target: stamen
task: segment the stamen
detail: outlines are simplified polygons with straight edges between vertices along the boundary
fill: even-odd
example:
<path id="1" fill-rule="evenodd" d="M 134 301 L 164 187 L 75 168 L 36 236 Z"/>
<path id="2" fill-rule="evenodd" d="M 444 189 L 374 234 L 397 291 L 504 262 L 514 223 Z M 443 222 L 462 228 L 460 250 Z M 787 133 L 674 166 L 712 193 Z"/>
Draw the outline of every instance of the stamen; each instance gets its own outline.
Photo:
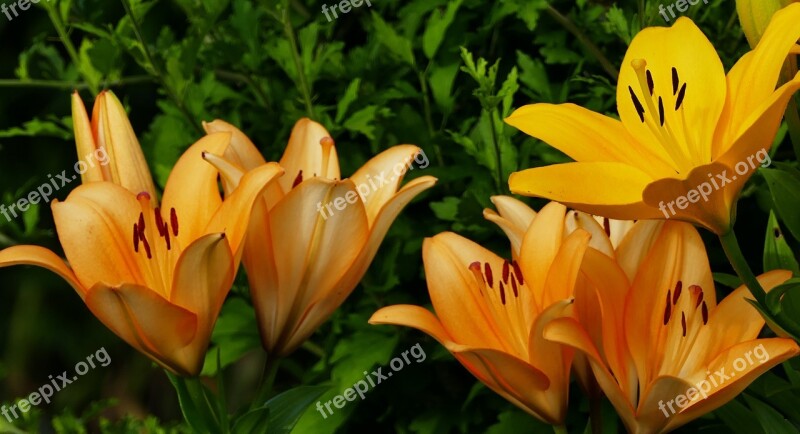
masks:
<path id="1" fill-rule="evenodd" d="M 516 297 L 518 297 L 518 288 L 516 280 L 512 274 L 511 283 L 515 298 Z"/>
<path id="2" fill-rule="evenodd" d="M 673 304 L 677 304 L 677 302 L 681 294 L 682 290 L 682 281 L 678 281 L 675 288 L 675 292 L 672 299 L 673 300 Z"/>
<path id="3" fill-rule="evenodd" d="M 170 224 L 172 228 L 173 235 L 176 237 L 178 236 L 179 228 L 179 224 L 178 219 L 175 208 L 171 208 L 170 215 Z"/>
<path id="4" fill-rule="evenodd" d="M 513 266 L 516 277 L 516 278 L 519 282 L 520 285 L 523 285 L 524 283 L 523 275 L 520 268 L 518 263 L 516 261 L 512 261 L 512 266 Z"/>
<path id="5" fill-rule="evenodd" d="M 659 102 L 659 106 L 658 108 L 659 110 L 660 126 L 664 126 L 665 119 L 664 114 L 664 107 L 662 97 L 659 96 L 658 100 Z"/>
<path id="6" fill-rule="evenodd" d="M 133 243 L 135 252 L 138 253 L 139 249 L 139 234 L 138 230 L 137 225 L 138 224 L 134 223 L 133 228 Z"/>
<path id="7" fill-rule="evenodd" d="M 493 288 L 493 276 L 491 268 L 488 262 L 484 264 L 484 268 L 486 280 L 490 288 Z"/>
<path id="8" fill-rule="evenodd" d="M 499 283 L 499 288 L 501 297 L 501 301 L 504 306 L 506 304 L 506 300 L 504 286 L 502 282 Z"/>
<path id="9" fill-rule="evenodd" d="M 677 69 L 674 67 L 672 67 L 672 77 L 673 95 L 675 95 L 676 94 L 678 90 L 679 80 Z"/>
<path id="10" fill-rule="evenodd" d="M 156 224 L 159 234 L 159 235 L 163 237 L 167 231 L 166 227 L 164 223 L 160 212 L 160 208 L 156 207 L 154 211 L 155 216 L 156 220 Z"/>
<path id="11" fill-rule="evenodd" d="M 701 312 L 702 312 L 703 321 L 704 325 L 708 323 L 708 309 L 705 301 L 703 301 L 702 304 Z"/>
<path id="12" fill-rule="evenodd" d="M 686 322 L 685 313 L 682 312 L 682 318 L 681 322 L 683 331 L 683 337 L 687 336 L 686 335 Z"/>
<path id="13" fill-rule="evenodd" d="M 330 137 L 324 137 L 320 140 L 320 144 L 323 148 L 323 155 L 321 171 L 323 176 L 327 176 L 328 172 L 329 162 L 331 151 L 334 148 L 335 144 L 334 140 Z"/>
<path id="14" fill-rule="evenodd" d="M 672 305 L 670 302 L 671 296 L 671 292 L 672 291 L 668 290 L 666 302 L 666 306 L 664 314 L 663 324 L 665 325 L 668 323 L 671 316 L 671 309 Z"/>
<path id="15" fill-rule="evenodd" d="M 604 217 L 603 224 L 603 225 L 606 235 L 610 237 L 611 233 L 610 221 L 609 219 Z"/>
<path id="16" fill-rule="evenodd" d="M 468 268 L 473 274 L 475 278 L 479 283 L 479 292 L 483 295 L 482 288 L 485 283 L 483 275 L 481 272 L 481 266 L 479 261 L 474 261 L 476 262 L 472 262 Z"/>
<path id="17" fill-rule="evenodd" d="M 297 176 L 294 180 L 292 185 L 292 189 L 293 188 L 300 184 L 303 180 L 303 174 L 302 176 L 303 171 L 301 170 L 300 170 Z"/>
<path id="18" fill-rule="evenodd" d="M 504 261 L 503 266 L 502 275 L 503 273 L 503 282 L 508 283 L 509 276 L 510 272 L 509 265 L 508 261 Z"/>
<path id="19" fill-rule="evenodd" d="M 701 302 L 703 302 L 704 295 L 702 289 L 699 285 L 692 285 L 691 287 L 690 285 L 690 290 L 697 298 L 695 305 L 695 310 L 699 307 Z"/>
<path id="20" fill-rule="evenodd" d="M 653 96 L 654 90 L 654 83 L 651 72 L 648 70 L 646 70 L 646 77 L 650 96 Z"/>
<path id="21" fill-rule="evenodd" d="M 152 254 L 150 246 L 146 238 L 142 234 L 141 242 L 142 240 L 143 245 L 147 255 L 148 259 L 152 259 Z"/>
<path id="22" fill-rule="evenodd" d="M 138 229 L 140 237 L 144 238 L 144 234 L 145 224 L 143 212 L 140 212 L 140 214 L 138 222 Z"/>
<path id="23" fill-rule="evenodd" d="M 675 106 L 675 110 L 677 111 L 680 107 L 681 106 L 685 96 L 687 84 L 685 83 L 684 83 L 679 91 Z"/>
<path id="24" fill-rule="evenodd" d="M 630 86 L 628 86 L 632 101 L 639 117 L 640 117 L 641 122 L 644 122 L 644 108 L 638 99 L 633 90 Z"/>

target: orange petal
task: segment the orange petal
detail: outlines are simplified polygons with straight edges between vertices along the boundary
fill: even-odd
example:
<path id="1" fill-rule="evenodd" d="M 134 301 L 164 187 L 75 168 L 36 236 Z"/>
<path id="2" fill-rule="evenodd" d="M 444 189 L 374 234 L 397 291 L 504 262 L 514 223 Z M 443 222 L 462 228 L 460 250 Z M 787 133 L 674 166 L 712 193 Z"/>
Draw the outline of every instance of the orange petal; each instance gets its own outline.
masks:
<path id="1" fill-rule="evenodd" d="M 90 288 L 99 282 L 114 286 L 129 283 L 145 284 L 141 271 L 139 260 L 134 254 L 133 237 L 133 225 L 137 221 L 141 208 L 131 192 L 115 184 L 104 182 L 97 182 L 80 186 L 72 192 L 65 202 L 56 202 L 51 206 L 59 238 L 67 259 L 83 287 Z"/>
<path id="2" fill-rule="evenodd" d="M 503 230 L 511 242 L 514 258 L 518 258 L 520 254 L 522 242 L 526 231 L 530 224 L 536 216 L 536 212 L 522 202 L 510 196 L 491 196 L 492 203 L 497 207 L 497 212 L 490 209 L 485 209 L 483 214 L 486 219 L 495 223 Z"/>
<path id="3" fill-rule="evenodd" d="M 169 176 L 162 201 L 164 211 L 169 212 L 174 208 L 179 221 L 179 229 L 178 238 L 180 246 L 187 246 L 194 240 L 205 234 L 206 227 L 222 203 L 217 180 L 218 172 L 216 168 L 203 159 L 203 152 L 221 155 L 229 145 L 231 137 L 230 133 L 215 133 L 202 138 L 186 150 L 177 162 Z"/>
<path id="4" fill-rule="evenodd" d="M 546 290 L 545 283 L 551 266 L 561 246 L 564 232 L 564 218 L 566 211 L 566 207 L 553 201 L 541 209 L 537 216 L 528 228 L 522 243 L 519 263 L 526 281 L 533 293 L 538 306 L 542 309 L 542 298 Z"/>
<path id="5" fill-rule="evenodd" d="M 148 288 L 136 285 L 126 284 L 114 289 L 99 282 L 88 291 L 85 301 L 87 306 L 97 318 L 116 334 L 139 351 L 150 357 L 160 365 L 179 375 L 196 375 L 199 371 L 203 361 L 204 354 L 195 354 L 193 358 L 183 357 L 180 351 L 191 343 L 196 334 L 197 318 L 192 312 L 172 304 Z"/>
<path id="6" fill-rule="evenodd" d="M 92 126 L 84 104 L 78 92 L 74 91 L 72 95 L 72 109 L 73 127 L 77 149 L 78 158 L 84 158 L 88 155 L 92 155 L 97 149 L 92 130 Z M 83 183 L 101 181 L 105 179 L 111 181 L 110 173 L 107 178 L 104 174 L 104 166 L 98 164 L 88 165 L 87 170 L 81 175 Z"/>
<path id="7" fill-rule="evenodd" d="M 376 217 L 385 204 L 393 198 L 397 191 L 405 173 L 412 164 L 416 155 L 421 152 L 420 148 L 412 145 L 398 145 L 384 151 L 372 158 L 349 178 L 355 185 L 362 199 L 365 203 L 370 225 L 375 221 Z"/>
<path id="8" fill-rule="evenodd" d="M 374 325 L 383 324 L 388 324 L 415 328 L 427 334 L 435 339 L 441 344 L 446 346 L 454 342 L 436 316 L 428 310 L 418 306 L 408 305 L 395 305 L 382 308 L 375 312 L 369 320 L 369 323 Z"/>
<path id="9" fill-rule="evenodd" d="M 280 165 L 286 170 L 286 175 L 280 179 L 280 185 L 284 193 L 288 193 L 300 175 L 302 180 L 318 176 L 329 179 L 341 179 L 336 148 L 331 144 L 322 145 L 322 139 L 326 138 L 330 139 L 330 134 L 322 125 L 307 118 L 303 118 L 296 123 L 293 129 L 286 149 L 280 161 Z"/>
<path id="10" fill-rule="evenodd" d="M 203 127 L 208 135 L 222 132 L 231 134 L 231 142 L 225 153 L 225 158 L 248 171 L 267 163 L 258 149 L 248 137 L 239 129 L 231 124 L 218 119 L 211 122 L 203 122 Z"/>
<path id="11" fill-rule="evenodd" d="M 64 261 L 51 251 L 38 246 L 20 245 L 10 247 L 0 251 L 0 268 L 16 265 L 33 265 L 45 268 L 55 273 L 65 280 L 71 285 L 83 299 L 87 291 L 84 286 L 80 283 L 71 269 L 66 265 Z"/>

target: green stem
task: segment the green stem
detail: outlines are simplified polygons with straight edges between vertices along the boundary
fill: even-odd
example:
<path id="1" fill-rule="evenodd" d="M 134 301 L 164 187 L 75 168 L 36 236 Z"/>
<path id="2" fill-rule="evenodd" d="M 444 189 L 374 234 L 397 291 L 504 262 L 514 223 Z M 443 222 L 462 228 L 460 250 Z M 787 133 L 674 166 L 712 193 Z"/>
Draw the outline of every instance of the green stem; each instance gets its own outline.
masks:
<path id="1" fill-rule="evenodd" d="M 186 119 L 191 126 L 201 135 L 205 135 L 205 132 L 195 120 L 173 88 L 169 84 L 159 68 L 156 64 L 148 46 L 143 37 L 139 23 L 134 14 L 131 6 L 129 0 L 121 0 L 126 13 L 129 17 L 136 37 L 142 47 L 143 53 L 148 64 L 153 73 L 164 89 L 169 97 Z"/>
<path id="2" fill-rule="evenodd" d="M 568 434 L 568 431 L 564 425 L 553 425 L 553 430 L 555 434 Z"/>
<path id="3" fill-rule="evenodd" d="M 729 261 L 738 275 L 744 282 L 760 306 L 765 307 L 766 292 L 761 286 L 743 255 L 733 229 L 727 233 L 719 236 L 720 241 Z"/>
<path id="4" fill-rule="evenodd" d="M 79 90 L 87 89 L 91 86 L 87 83 L 82 83 L 53 80 L 47 80 L 27 79 L 23 80 L 17 79 L 0 79 L 0 87 L 15 87 L 22 88 L 27 87 L 42 88 L 63 89 L 70 90 L 72 89 Z M 121 79 L 105 83 L 105 87 L 117 87 L 134 84 L 147 83 L 153 80 L 151 76 L 145 75 L 140 76 L 134 76 L 122 78 Z"/>
<path id="5" fill-rule="evenodd" d="M 255 399 L 252 404 L 251 409 L 259 408 L 264 406 L 270 397 L 281 359 L 277 357 L 271 357 L 268 355 L 266 361 L 261 385 Z"/>
<path id="6" fill-rule="evenodd" d="M 288 7 L 283 10 L 282 20 L 284 28 L 284 32 L 290 44 L 291 53 L 293 58 L 297 75 L 298 85 L 303 96 L 307 114 L 312 119 L 316 119 L 311 97 L 311 93 L 300 56 L 294 31 L 289 18 Z"/>
<path id="7" fill-rule="evenodd" d="M 260 105 L 265 108 L 270 109 L 269 99 L 259 84 L 252 78 L 244 74 L 231 71 L 217 69 L 214 74 L 221 79 L 234 81 L 248 85 L 253 91 L 259 104 Z"/>
<path id="8" fill-rule="evenodd" d="M 493 144 L 495 149 L 495 153 L 497 161 L 497 165 L 496 182 L 499 194 L 503 194 L 505 189 L 503 187 L 503 175 L 501 155 L 501 151 L 496 130 L 494 114 L 497 109 L 493 109 L 488 111 L 488 113 L 491 129 Z"/>
<path id="9" fill-rule="evenodd" d="M 99 94 L 99 90 L 97 86 L 83 70 L 79 56 L 67 33 L 57 9 L 55 6 L 46 6 L 45 8 L 51 21 L 57 32 L 70 58 L 81 75 L 84 79 L 88 87 L 94 95 Z"/>
<path id="10" fill-rule="evenodd" d="M 611 78 L 615 80 L 618 78 L 619 72 L 603 54 L 599 48 L 567 17 L 563 15 L 556 10 L 552 6 L 548 5 L 546 10 L 555 20 L 576 37 L 601 65 Z"/>
<path id="11" fill-rule="evenodd" d="M 435 129 L 433 125 L 433 121 L 430 97 L 429 96 L 429 89 L 427 81 L 427 67 L 426 71 L 418 72 L 418 77 L 420 84 L 423 101 L 423 108 L 426 122 L 429 132 L 429 137 L 432 141 L 435 134 Z M 434 141 L 434 149 L 439 166 L 444 166 L 444 163 L 441 149 L 437 141 Z"/>

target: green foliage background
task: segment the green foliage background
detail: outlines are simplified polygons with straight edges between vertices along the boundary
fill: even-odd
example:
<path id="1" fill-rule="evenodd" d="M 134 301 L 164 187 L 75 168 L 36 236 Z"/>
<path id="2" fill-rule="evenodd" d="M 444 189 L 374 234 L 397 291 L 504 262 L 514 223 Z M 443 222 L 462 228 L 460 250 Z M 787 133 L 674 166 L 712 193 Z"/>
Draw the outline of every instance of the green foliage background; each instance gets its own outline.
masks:
<path id="1" fill-rule="evenodd" d="M 130 2 L 139 30 L 122 3 L 94 0 L 44 0 L 10 21 L 0 14 L 0 203 L 9 204 L 62 170 L 71 171 L 76 159 L 70 119 L 70 92 L 76 88 L 90 105 L 96 90 L 111 88 L 126 105 L 157 182 L 162 188 L 172 165 L 184 149 L 201 136 L 201 121 L 221 118 L 241 127 L 273 162 L 281 156 L 290 130 L 297 118 L 308 116 L 323 123 L 336 139 L 343 175 L 351 174 L 371 156 L 397 143 L 420 145 L 432 163 L 408 176 L 435 175 L 440 183 L 409 206 L 393 226 L 363 283 L 309 343 L 282 364 L 277 383 L 279 391 L 300 385 L 331 384 L 326 400 L 419 341 L 428 356 L 325 420 L 314 409 L 306 412 L 295 432 L 512 433 L 550 430 L 479 384 L 436 342 L 415 330 L 370 326 L 365 322 L 378 307 L 401 303 L 429 305 L 421 263 L 422 238 L 450 229 L 508 256 L 508 245 L 500 231 L 481 217 L 493 194 L 507 194 L 506 178 L 514 170 L 568 160 L 563 154 L 501 123 L 514 108 L 532 102 L 573 102 L 603 113 L 615 113 L 616 70 L 630 40 L 641 27 L 665 24 L 654 1 L 526 0 L 479 1 L 475 0 L 375 0 L 329 22 L 321 12 L 322 2 L 296 0 L 285 6 L 276 1 L 220 0 L 163 0 Z M 40 432 L 184 432 L 176 397 L 165 375 L 102 326 L 64 282 L 42 270 L 17 267 L 0 270 L 0 398 L 6 404 L 27 395 L 102 346 L 111 354 L 111 366 L 94 370 L 11 428 L 0 418 L 0 430 Z M 796 432 L 800 424 L 800 403 L 795 370 L 787 364 L 760 379 L 734 402 L 686 427 L 680 432 Z M 216 329 L 214 343 L 220 346 L 231 410 L 251 401 L 263 361 L 243 272 Z M 738 26 L 733 0 L 712 0 L 687 11 L 715 44 L 727 69 L 749 48 Z M 739 236 L 754 269 L 761 270 L 771 199 L 762 177 L 757 174 L 739 206 Z M 36 206 L 11 223 L 0 217 L 0 248 L 19 243 L 43 245 L 60 252 L 48 206 Z M 588 418 L 588 400 L 574 386 L 568 422 L 569 432 L 583 432 Z M 714 272 L 731 272 L 715 239 L 706 237 Z M 606 433 L 622 430 L 608 404 L 604 416 Z M 773 159 L 795 161 L 790 144 L 779 146 Z M 56 194 L 63 200 L 74 183 Z M 206 373 L 213 374 L 215 363 L 206 363 Z M 476 61 L 472 70 L 464 58 Z"/>

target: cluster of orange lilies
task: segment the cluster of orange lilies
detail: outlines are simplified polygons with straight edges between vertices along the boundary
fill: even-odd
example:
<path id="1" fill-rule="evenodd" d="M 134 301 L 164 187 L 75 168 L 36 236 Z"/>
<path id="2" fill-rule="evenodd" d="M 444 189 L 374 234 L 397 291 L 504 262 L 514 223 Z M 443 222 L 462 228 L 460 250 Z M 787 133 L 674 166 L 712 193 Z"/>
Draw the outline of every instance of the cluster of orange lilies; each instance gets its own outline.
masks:
<path id="1" fill-rule="evenodd" d="M 505 259 L 449 231 L 425 240 L 423 247 L 425 273 L 435 314 L 419 306 L 401 305 L 383 308 L 372 316 L 370 323 L 411 326 L 431 335 L 487 387 L 539 419 L 558 427 L 564 425 L 572 371 L 585 389 L 602 389 L 631 433 L 667 432 L 728 402 L 764 372 L 800 352 L 795 340 L 782 337 L 758 338 L 765 322 L 746 297 L 770 290 L 791 278 L 789 271 L 777 270 L 760 275 L 751 287 L 741 286 L 718 303 L 705 246 L 692 223 L 723 236 L 731 231 L 737 198 L 748 176 L 742 176 L 664 222 L 658 204 L 683 195 L 710 174 L 732 169 L 742 158 L 771 145 L 788 102 L 800 85 L 800 74 L 777 87 L 780 70 L 787 56 L 798 51 L 800 3 L 777 11 L 755 47 L 726 74 L 711 43 L 690 19 L 681 18 L 670 28 L 646 28 L 630 43 L 619 78 L 617 99 L 620 121 L 571 104 L 536 104 L 519 108 L 506 122 L 568 154 L 576 162 L 515 172 L 509 180 L 512 192 L 555 200 L 537 212 L 509 195 L 492 197 L 497 210 L 485 209 L 484 217 L 498 226 L 510 239 L 511 259 Z M 341 305 L 363 277 L 391 223 L 406 204 L 437 181 L 424 175 L 401 187 L 402 177 L 363 197 L 355 186 L 417 155 L 417 146 L 397 145 L 377 155 L 349 178 L 341 178 L 335 143 L 323 126 L 305 118 L 296 123 L 281 161 L 267 163 L 249 137 L 220 119 L 203 125 L 207 134 L 180 156 L 160 196 L 122 105 L 110 91 L 98 95 L 90 118 L 78 94 L 73 95 L 73 117 L 78 156 L 104 148 L 111 164 L 89 168 L 67 199 L 51 206 L 66 261 L 41 246 L 15 246 L 0 252 L 0 265 L 33 264 L 56 272 L 74 288 L 95 316 L 125 341 L 172 373 L 193 377 L 200 373 L 212 330 L 241 263 L 245 266 L 263 343 L 269 354 L 283 358 L 297 348 Z M 737 375 L 687 399 L 667 418 L 658 403 L 673 401 L 713 372 L 733 371 L 735 361 L 757 349 L 770 355 L 764 362 L 736 368 Z M 322 219 L 315 205 L 351 194 L 362 199 L 338 213 Z"/>

